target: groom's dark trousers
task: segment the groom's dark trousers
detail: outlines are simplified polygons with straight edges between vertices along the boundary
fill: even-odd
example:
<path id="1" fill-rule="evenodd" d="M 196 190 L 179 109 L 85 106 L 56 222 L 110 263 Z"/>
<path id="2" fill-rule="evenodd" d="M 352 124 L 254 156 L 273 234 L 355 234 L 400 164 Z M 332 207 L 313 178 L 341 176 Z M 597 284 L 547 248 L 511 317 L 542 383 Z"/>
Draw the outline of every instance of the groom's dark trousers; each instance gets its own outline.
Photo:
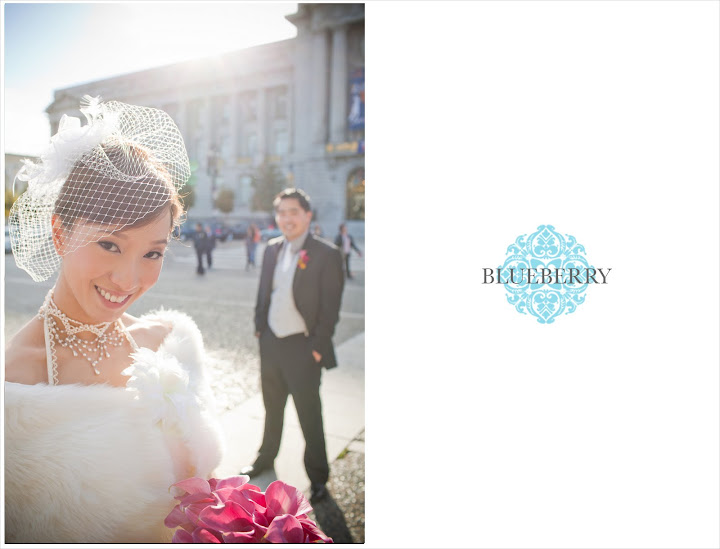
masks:
<path id="1" fill-rule="evenodd" d="M 284 411 L 288 395 L 292 395 L 299 421 L 306 443 L 304 462 L 310 482 L 327 483 L 329 473 L 319 390 L 322 371 L 312 356 L 308 338 L 303 334 L 292 335 L 284 338 L 277 338 L 268 327 L 260 337 L 261 361 L 261 382 L 266 415 L 263 443 L 258 454 L 263 459 L 267 456 L 271 462 L 278 453 L 283 427 Z"/>
<path id="2" fill-rule="evenodd" d="M 297 267 L 293 281 L 293 296 L 296 307 L 307 327 L 307 335 L 300 333 L 278 339 L 268 325 L 268 314 L 272 293 L 273 277 L 283 239 L 276 239 L 269 242 L 264 255 L 255 313 L 255 327 L 259 337 L 261 364 L 261 383 L 266 414 L 263 441 L 255 463 L 271 464 L 278 454 L 283 426 L 284 411 L 288 395 L 292 395 L 306 444 L 304 459 L 307 474 L 311 482 L 325 484 L 328 479 L 329 468 L 327 459 L 320 396 L 319 392 L 322 369 L 337 367 L 332 338 L 338 319 L 344 279 L 341 253 L 334 245 L 313 235 L 308 235 L 302 247 L 306 254 L 305 268 Z M 323 357 L 318 364 L 313 357 L 313 349 Z"/>

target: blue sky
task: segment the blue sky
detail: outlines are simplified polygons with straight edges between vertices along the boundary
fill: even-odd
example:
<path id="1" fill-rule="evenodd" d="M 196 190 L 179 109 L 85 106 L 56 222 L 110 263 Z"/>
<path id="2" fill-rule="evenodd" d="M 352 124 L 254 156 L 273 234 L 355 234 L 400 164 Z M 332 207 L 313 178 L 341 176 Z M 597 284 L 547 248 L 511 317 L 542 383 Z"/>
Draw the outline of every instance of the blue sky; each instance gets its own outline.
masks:
<path id="1" fill-rule="evenodd" d="M 30 155 L 37 154 L 49 140 L 49 126 L 44 110 L 52 101 L 54 89 L 199 57 L 208 56 L 296 36 L 295 28 L 283 15 L 296 12 L 297 3 L 189 2 L 124 2 L 120 3 L 24 3 L 3 5 L 4 63 L 4 152 Z"/>

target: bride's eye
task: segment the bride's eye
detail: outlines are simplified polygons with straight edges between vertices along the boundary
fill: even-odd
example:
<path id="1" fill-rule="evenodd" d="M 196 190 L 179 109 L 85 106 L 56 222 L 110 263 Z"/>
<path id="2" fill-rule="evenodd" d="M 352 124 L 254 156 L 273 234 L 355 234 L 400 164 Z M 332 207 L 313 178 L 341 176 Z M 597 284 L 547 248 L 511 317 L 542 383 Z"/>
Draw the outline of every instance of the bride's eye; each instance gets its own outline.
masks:
<path id="1" fill-rule="evenodd" d="M 113 243 L 108 241 L 99 241 L 98 244 L 99 245 L 104 249 L 111 252 L 119 252 L 119 249 L 116 244 Z"/>
<path id="2" fill-rule="evenodd" d="M 145 255 L 146 258 L 153 259 L 159 259 L 163 257 L 162 253 L 158 251 L 152 251 Z"/>

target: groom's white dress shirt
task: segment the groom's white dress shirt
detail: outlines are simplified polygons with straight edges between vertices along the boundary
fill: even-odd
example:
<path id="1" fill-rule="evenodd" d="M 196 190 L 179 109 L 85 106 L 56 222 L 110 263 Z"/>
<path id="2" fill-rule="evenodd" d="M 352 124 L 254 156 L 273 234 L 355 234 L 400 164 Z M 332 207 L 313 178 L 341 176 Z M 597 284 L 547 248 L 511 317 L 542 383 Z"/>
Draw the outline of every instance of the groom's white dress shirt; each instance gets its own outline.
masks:
<path id="1" fill-rule="evenodd" d="M 271 298 L 268 315 L 268 323 L 273 333 L 279 338 L 301 333 L 307 334 L 307 329 L 304 319 L 297 309 L 293 294 L 293 282 L 299 257 L 300 247 L 307 236 L 307 231 L 303 235 L 291 241 L 286 240 L 283 244 L 277 260 L 273 278 Z"/>

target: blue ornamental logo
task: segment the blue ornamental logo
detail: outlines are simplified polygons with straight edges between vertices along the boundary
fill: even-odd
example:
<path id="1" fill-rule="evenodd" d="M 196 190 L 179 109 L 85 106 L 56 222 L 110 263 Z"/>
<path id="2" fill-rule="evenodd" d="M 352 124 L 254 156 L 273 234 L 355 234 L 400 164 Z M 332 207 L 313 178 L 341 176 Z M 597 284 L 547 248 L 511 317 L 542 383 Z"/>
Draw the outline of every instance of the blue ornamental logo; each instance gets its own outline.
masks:
<path id="1" fill-rule="evenodd" d="M 560 234 L 550 225 L 541 225 L 536 232 L 519 236 L 507 249 L 505 263 L 496 270 L 486 269 L 483 283 L 496 283 L 505 285 L 508 301 L 521 314 L 529 314 L 535 317 L 540 324 L 552 324 L 558 316 L 575 312 L 580 305 L 584 303 L 588 286 L 592 283 L 606 284 L 608 275 L 611 269 L 597 269 L 588 263 L 584 247 L 573 236 Z"/>

